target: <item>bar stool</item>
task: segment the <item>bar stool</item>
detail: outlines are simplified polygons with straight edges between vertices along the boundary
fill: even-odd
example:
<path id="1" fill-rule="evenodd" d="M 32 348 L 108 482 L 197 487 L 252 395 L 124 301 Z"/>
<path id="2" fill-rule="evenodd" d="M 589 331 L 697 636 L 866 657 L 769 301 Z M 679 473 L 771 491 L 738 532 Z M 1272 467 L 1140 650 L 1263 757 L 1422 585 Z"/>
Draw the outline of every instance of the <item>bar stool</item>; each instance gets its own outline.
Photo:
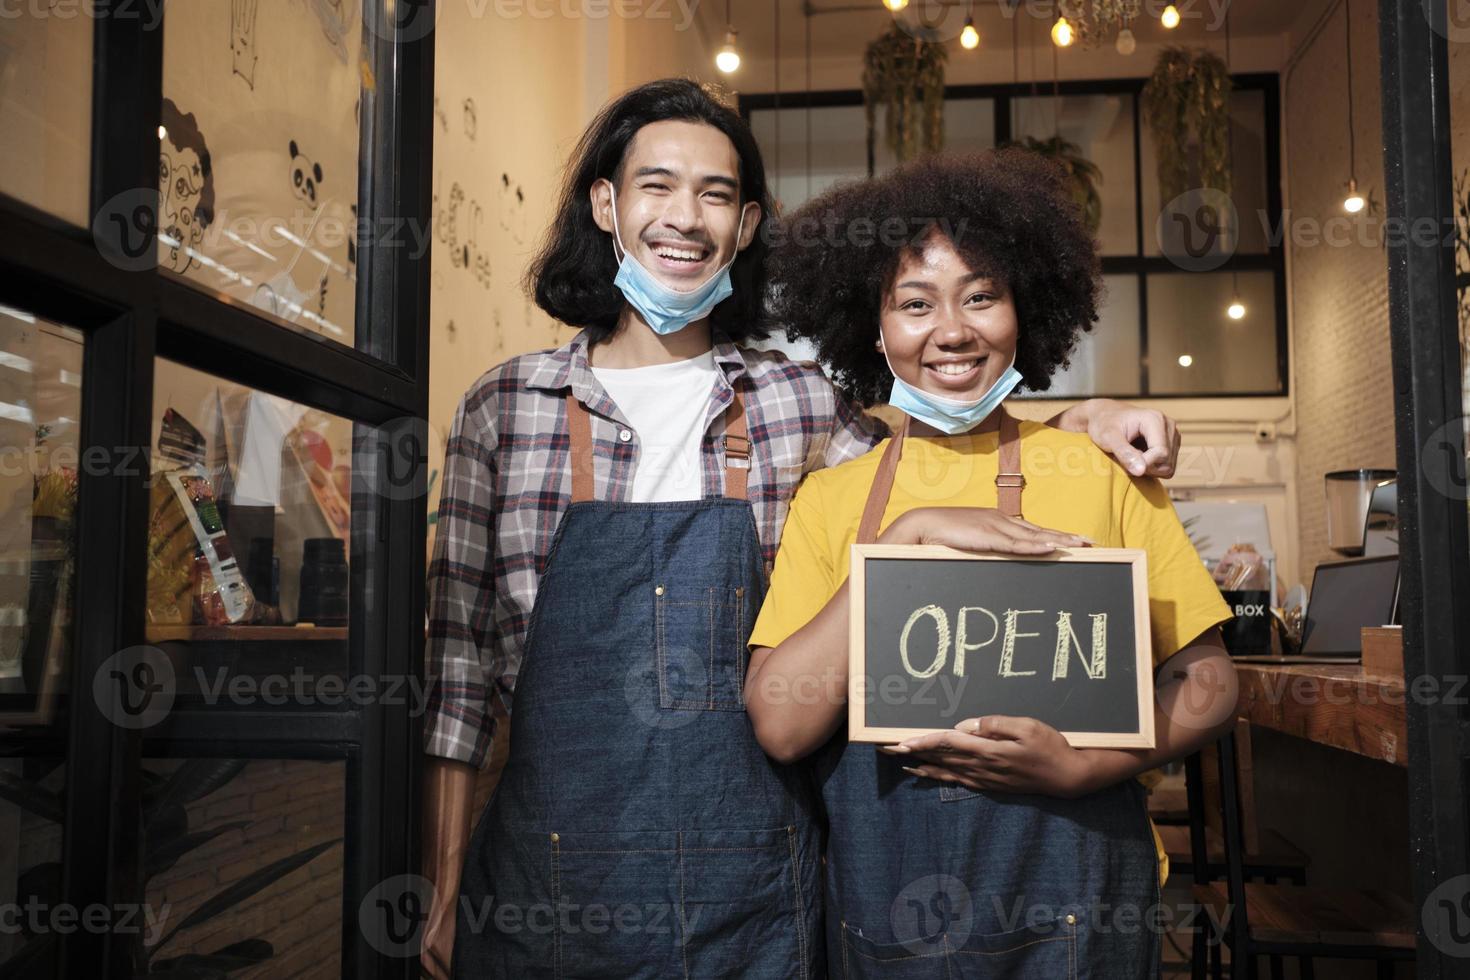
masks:
<path id="1" fill-rule="evenodd" d="M 1377 960 L 1380 979 L 1392 978 L 1396 961 L 1412 962 L 1415 955 L 1414 914 L 1410 902 L 1393 893 L 1379 890 L 1331 889 L 1246 881 L 1235 734 L 1231 731 L 1217 743 L 1225 867 L 1225 882 L 1212 881 L 1206 843 L 1203 794 L 1198 798 L 1199 816 L 1192 821 L 1191 840 L 1194 867 L 1203 869 L 1192 889 L 1196 904 L 1211 911 L 1214 922 L 1226 923 L 1223 936 L 1216 936 L 1216 954 L 1221 940 L 1231 948 L 1231 978 L 1255 978 L 1257 955 L 1272 956 L 1272 975 L 1281 976 L 1280 956 L 1298 957 L 1302 980 L 1313 980 L 1313 962 L 1317 957 Z M 1204 932 L 1195 932 L 1193 977 L 1203 978 Z M 1223 977 L 1219 955 L 1211 955 L 1211 969 L 1215 978 Z"/>
<path id="2" fill-rule="evenodd" d="M 1196 753 L 1185 760 L 1185 785 L 1188 819 L 1184 825 L 1161 825 L 1156 827 L 1172 873 L 1186 874 L 1195 879 L 1210 880 L 1226 876 L 1225 852 L 1220 815 L 1218 783 L 1210 779 L 1203 765 L 1204 753 Z M 1242 817 L 1242 835 L 1244 843 L 1244 873 L 1246 880 L 1305 885 L 1310 858 L 1300 847 L 1276 831 L 1259 828 L 1254 807 L 1254 784 L 1248 722 L 1238 718 L 1236 729 L 1237 769 Z M 1195 823 L 1203 821 L 1209 869 L 1204 875 L 1195 875 L 1192 836 Z"/>

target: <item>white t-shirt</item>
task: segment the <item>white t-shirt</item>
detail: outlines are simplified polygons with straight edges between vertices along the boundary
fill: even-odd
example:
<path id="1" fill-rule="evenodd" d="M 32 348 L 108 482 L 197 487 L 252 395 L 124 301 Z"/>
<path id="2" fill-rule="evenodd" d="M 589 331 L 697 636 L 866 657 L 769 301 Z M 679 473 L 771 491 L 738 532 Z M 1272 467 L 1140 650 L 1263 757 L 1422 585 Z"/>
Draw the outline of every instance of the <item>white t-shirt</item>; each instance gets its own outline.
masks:
<path id="1" fill-rule="evenodd" d="M 639 461 L 634 474 L 631 490 L 631 502 L 663 502 L 701 499 L 703 491 L 701 450 L 705 429 L 705 422 L 717 377 L 713 350 L 693 358 L 672 363 L 627 369 L 592 368 L 592 372 L 632 426 L 640 442 Z"/>

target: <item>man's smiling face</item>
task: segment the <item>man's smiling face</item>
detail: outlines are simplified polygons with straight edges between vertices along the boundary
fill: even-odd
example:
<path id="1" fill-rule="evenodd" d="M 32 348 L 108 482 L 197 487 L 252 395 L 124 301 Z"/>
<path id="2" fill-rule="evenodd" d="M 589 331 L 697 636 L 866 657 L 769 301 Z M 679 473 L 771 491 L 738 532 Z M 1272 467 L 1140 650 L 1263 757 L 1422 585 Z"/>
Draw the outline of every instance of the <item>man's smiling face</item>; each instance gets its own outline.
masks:
<path id="1" fill-rule="evenodd" d="M 740 204 L 739 159 L 735 146 L 719 129 L 708 124 L 664 119 L 642 127 L 629 144 L 617 180 L 616 193 L 608 180 L 598 180 L 591 188 L 594 217 L 602 230 L 619 235 L 618 258 L 625 247 L 641 265 L 671 289 L 687 293 L 702 284 L 752 240 L 761 215 L 758 203 Z"/>

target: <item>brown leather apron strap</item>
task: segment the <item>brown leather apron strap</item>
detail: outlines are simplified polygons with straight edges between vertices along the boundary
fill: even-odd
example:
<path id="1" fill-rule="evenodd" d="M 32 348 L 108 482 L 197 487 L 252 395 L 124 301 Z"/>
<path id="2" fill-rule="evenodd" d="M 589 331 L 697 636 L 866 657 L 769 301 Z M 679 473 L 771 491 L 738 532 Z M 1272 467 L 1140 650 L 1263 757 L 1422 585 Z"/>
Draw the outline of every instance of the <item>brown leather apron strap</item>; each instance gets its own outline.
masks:
<path id="1" fill-rule="evenodd" d="M 1022 517 L 1021 496 L 1026 482 L 1021 470 L 1019 422 L 1002 408 L 996 409 L 1000 414 L 997 490 L 997 509 L 1008 516 L 1018 518 Z M 902 448 L 909 426 L 909 419 L 905 417 L 893 434 L 880 462 L 866 501 L 855 543 L 863 544 L 874 543 L 886 508 L 902 453 Z"/>
<path id="2" fill-rule="evenodd" d="M 998 407 L 1000 418 L 997 487 L 997 509 L 1009 517 L 1022 518 L 1021 497 L 1026 481 L 1021 468 L 1019 422 L 1002 407 Z"/>
<path id="3" fill-rule="evenodd" d="M 906 416 L 895 430 L 881 459 L 865 505 L 858 532 L 856 543 L 867 544 L 875 542 L 883 514 L 886 508 L 902 453 L 902 447 L 909 425 L 909 420 Z"/>
<path id="4" fill-rule="evenodd" d="M 565 400 L 570 441 L 569 458 L 572 474 L 572 503 L 595 500 L 594 473 L 590 413 L 569 388 Z M 747 500 L 750 468 L 750 445 L 742 395 L 736 388 L 732 402 L 727 410 L 724 443 L 726 457 L 725 494 L 732 499 Z"/>
<path id="5" fill-rule="evenodd" d="M 733 399 L 726 412 L 724 446 L 726 459 L 725 474 L 725 496 L 731 499 L 748 500 L 748 484 L 751 466 L 751 443 L 748 435 L 746 414 L 741 393 L 737 384 L 733 389 Z"/>
<path id="6" fill-rule="evenodd" d="M 586 502 L 594 499 L 594 481 L 592 444 L 589 412 L 569 388 L 565 400 L 570 440 L 569 459 L 572 476 L 572 503 Z"/>

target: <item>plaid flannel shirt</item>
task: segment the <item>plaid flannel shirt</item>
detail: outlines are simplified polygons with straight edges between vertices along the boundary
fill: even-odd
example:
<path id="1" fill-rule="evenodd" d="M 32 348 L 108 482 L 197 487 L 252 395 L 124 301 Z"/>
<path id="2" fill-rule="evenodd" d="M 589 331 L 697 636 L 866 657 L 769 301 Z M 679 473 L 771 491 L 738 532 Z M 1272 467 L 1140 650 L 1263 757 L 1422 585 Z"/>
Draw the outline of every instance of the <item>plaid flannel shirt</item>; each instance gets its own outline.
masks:
<path id="1" fill-rule="evenodd" d="M 639 437 L 591 373 L 585 333 L 561 348 L 513 358 L 482 375 L 461 400 L 447 444 L 435 545 L 429 573 L 429 641 L 426 658 L 431 691 L 426 732 L 427 754 L 484 767 L 497 729 L 509 717 L 529 620 L 554 533 L 571 497 L 571 468 L 564 396 L 568 387 L 592 414 L 594 484 L 598 500 L 627 501 L 639 456 Z M 805 473 L 865 454 L 888 433 L 881 422 L 861 413 L 839 396 L 818 366 L 792 361 L 781 353 L 745 349 L 717 336 L 713 351 L 718 372 L 706 415 L 702 473 L 704 498 L 722 496 L 724 475 L 723 416 L 739 383 L 745 402 L 752 457 L 748 493 L 769 574 L 791 498 Z"/>

